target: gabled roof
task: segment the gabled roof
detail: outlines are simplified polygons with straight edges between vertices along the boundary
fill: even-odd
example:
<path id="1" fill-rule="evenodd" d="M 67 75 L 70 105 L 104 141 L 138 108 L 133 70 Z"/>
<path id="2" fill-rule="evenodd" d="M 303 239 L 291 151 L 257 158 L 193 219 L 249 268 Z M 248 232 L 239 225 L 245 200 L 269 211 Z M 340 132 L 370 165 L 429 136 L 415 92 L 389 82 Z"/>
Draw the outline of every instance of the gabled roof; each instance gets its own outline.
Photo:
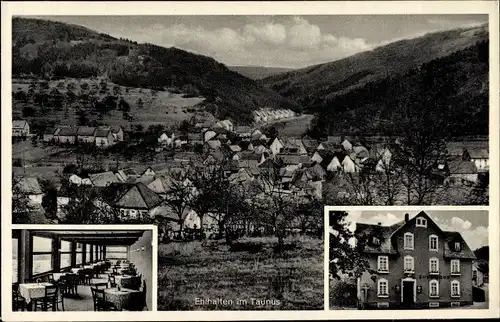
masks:
<path id="1" fill-rule="evenodd" d="M 160 204 L 162 201 L 161 197 L 141 182 L 133 185 L 115 204 L 116 207 L 121 207 L 147 209 L 151 209 Z"/>
<path id="2" fill-rule="evenodd" d="M 373 236 L 377 237 L 380 241 L 380 245 L 374 245 L 368 242 L 366 244 L 364 250 L 365 253 L 380 254 L 397 254 L 397 251 L 392 242 L 391 235 L 392 237 L 393 232 L 400 228 L 404 222 L 399 222 L 399 223 L 389 226 L 374 225 L 370 224 L 356 223 L 356 229 L 355 233 L 358 237 L 363 235 L 370 239 Z"/>
<path id="3" fill-rule="evenodd" d="M 220 148 L 221 147 L 221 143 L 220 140 L 210 140 L 204 143 L 207 144 L 210 148 L 211 149 L 216 150 Z"/>
<path id="4" fill-rule="evenodd" d="M 106 186 L 112 183 L 120 182 L 113 172 L 109 171 L 106 172 L 90 174 L 89 173 L 89 178 L 94 185 L 97 186 Z"/>
<path id="5" fill-rule="evenodd" d="M 99 127 L 96 129 L 95 136 L 98 137 L 108 137 L 108 136 L 111 131 L 109 127 Z"/>
<path id="6" fill-rule="evenodd" d="M 454 259 L 452 258 L 461 259 L 477 259 L 473 252 L 469 247 L 459 232 L 443 231 L 445 240 L 444 247 L 444 257 Z M 459 252 L 454 249 L 454 242 L 459 241 L 461 245 Z"/>
<path id="7" fill-rule="evenodd" d="M 75 127 L 62 127 L 59 132 L 58 135 L 59 136 L 76 136 L 77 134 L 77 128 Z"/>
<path id="8" fill-rule="evenodd" d="M 313 150 L 317 148 L 318 146 L 318 142 L 317 140 L 309 139 L 302 139 L 302 143 L 305 148 L 309 150 Z"/>
<path id="9" fill-rule="evenodd" d="M 21 129 L 23 128 L 28 124 L 26 120 L 14 120 L 13 119 L 12 124 L 13 129 Z"/>
<path id="10" fill-rule="evenodd" d="M 320 143 L 324 149 L 324 150 L 332 152 L 342 149 L 341 148 L 338 144 L 334 143 L 336 142 L 325 141 Z M 319 148 L 319 143 L 318 146 Z"/>
<path id="11" fill-rule="evenodd" d="M 282 160 L 284 164 L 293 164 L 295 165 L 307 163 L 309 162 L 309 157 L 306 155 L 285 154 L 279 154 L 278 156 L 277 154 L 277 159 L 281 159 Z"/>
<path id="12" fill-rule="evenodd" d="M 77 130 L 77 135 L 82 136 L 94 136 L 96 129 L 97 128 L 93 127 L 79 126 Z"/>
<path id="13" fill-rule="evenodd" d="M 450 172 L 450 174 L 477 174 L 478 170 L 474 162 L 469 161 L 465 161 L 459 158 L 454 160 L 453 160 L 448 163 L 448 168 Z"/>
<path id="14" fill-rule="evenodd" d="M 238 145 L 231 145 L 228 147 L 230 151 L 235 152 L 240 152 L 242 150 L 240 146 Z"/>
<path id="15" fill-rule="evenodd" d="M 171 188 L 174 180 L 169 176 L 167 177 L 161 177 L 157 178 L 146 186 L 152 191 L 159 194 L 164 194 L 168 192 Z"/>

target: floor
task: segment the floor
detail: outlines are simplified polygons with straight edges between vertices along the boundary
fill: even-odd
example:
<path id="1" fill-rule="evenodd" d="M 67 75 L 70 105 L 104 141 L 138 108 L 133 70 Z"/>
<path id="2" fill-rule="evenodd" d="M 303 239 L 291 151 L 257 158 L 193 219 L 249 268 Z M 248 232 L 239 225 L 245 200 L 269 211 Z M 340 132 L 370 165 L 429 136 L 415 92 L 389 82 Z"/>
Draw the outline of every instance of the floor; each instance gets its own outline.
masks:
<path id="1" fill-rule="evenodd" d="M 77 294 L 73 295 L 71 294 L 64 297 L 64 307 L 65 311 L 94 311 L 93 300 L 91 290 L 91 286 L 87 285 L 78 285 Z M 102 275 L 98 278 L 93 278 L 91 282 L 92 284 L 99 283 L 104 283 L 108 281 L 107 275 Z M 62 310 L 61 303 L 57 309 Z"/>

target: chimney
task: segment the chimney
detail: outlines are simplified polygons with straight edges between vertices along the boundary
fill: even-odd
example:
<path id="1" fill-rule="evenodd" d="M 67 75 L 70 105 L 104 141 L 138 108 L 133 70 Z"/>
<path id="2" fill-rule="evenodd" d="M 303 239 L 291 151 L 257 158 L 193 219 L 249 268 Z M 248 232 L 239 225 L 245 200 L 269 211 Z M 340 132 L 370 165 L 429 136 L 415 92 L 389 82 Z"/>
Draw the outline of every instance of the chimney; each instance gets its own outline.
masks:
<path id="1" fill-rule="evenodd" d="M 378 226 L 381 226 L 381 222 L 378 222 Z"/>
<path id="2" fill-rule="evenodd" d="M 409 221 L 409 215 L 407 212 L 405 215 L 405 223 Z"/>

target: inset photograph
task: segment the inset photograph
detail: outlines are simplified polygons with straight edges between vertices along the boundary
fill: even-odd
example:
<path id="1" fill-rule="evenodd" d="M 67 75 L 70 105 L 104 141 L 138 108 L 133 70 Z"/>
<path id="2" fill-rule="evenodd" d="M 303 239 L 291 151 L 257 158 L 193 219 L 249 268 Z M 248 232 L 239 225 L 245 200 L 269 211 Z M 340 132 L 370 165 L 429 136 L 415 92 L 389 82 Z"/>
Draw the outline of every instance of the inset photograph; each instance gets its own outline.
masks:
<path id="1" fill-rule="evenodd" d="M 488 309 L 489 269 L 488 220 L 488 210 L 427 210 L 423 211 L 411 210 L 357 210 L 329 211 L 329 281 L 329 310 L 364 309 Z"/>
<path id="2" fill-rule="evenodd" d="M 153 229 L 136 229 L 100 230 L 13 229 L 12 234 L 12 311 L 152 311 L 153 291 L 153 253 L 156 249 L 153 244 Z"/>

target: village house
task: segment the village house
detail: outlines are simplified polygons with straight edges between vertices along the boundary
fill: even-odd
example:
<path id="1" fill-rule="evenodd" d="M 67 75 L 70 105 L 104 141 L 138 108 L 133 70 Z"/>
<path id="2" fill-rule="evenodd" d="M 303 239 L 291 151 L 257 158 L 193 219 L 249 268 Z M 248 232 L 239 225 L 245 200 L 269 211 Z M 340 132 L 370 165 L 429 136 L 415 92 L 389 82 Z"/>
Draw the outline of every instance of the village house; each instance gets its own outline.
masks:
<path id="1" fill-rule="evenodd" d="M 75 127 L 61 127 L 56 136 L 56 141 L 60 143 L 67 144 L 73 144 L 76 142 L 77 132 L 77 128 Z"/>
<path id="2" fill-rule="evenodd" d="M 206 142 L 205 143 L 203 147 L 205 153 L 207 153 L 219 150 L 221 147 L 222 146 L 220 140 L 210 140 Z"/>
<path id="3" fill-rule="evenodd" d="M 281 148 L 280 153 L 285 153 L 301 155 L 307 155 L 307 151 L 303 144 L 301 139 L 291 138 L 284 138 L 282 141 L 283 145 L 282 150 Z"/>
<path id="4" fill-rule="evenodd" d="M 208 130 L 203 133 L 203 138 L 204 142 L 206 142 L 210 140 L 215 138 L 218 134 L 216 131 L 212 130 Z"/>
<path id="5" fill-rule="evenodd" d="M 450 142 L 446 144 L 447 151 L 450 157 L 461 157 L 465 160 L 469 160 L 475 164 L 479 172 L 485 172 L 489 170 L 489 144 L 487 140 L 483 141 L 476 141 Z"/>
<path id="6" fill-rule="evenodd" d="M 110 146 L 114 144 L 114 137 L 109 127 L 98 127 L 95 132 L 95 143 L 97 147 L 106 147 Z"/>
<path id="7" fill-rule="evenodd" d="M 42 141 L 43 140 L 45 142 L 49 142 L 55 140 L 55 138 L 57 135 L 60 129 L 59 128 L 49 127 L 48 127 L 44 129 Z"/>
<path id="8" fill-rule="evenodd" d="M 234 126 L 234 131 L 238 136 L 243 138 L 247 138 L 251 137 L 252 133 L 252 131 L 250 127 L 248 126 L 236 126 L 235 128 Z"/>
<path id="9" fill-rule="evenodd" d="M 93 186 L 98 187 L 106 187 L 113 183 L 117 183 L 122 182 L 112 171 L 108 171 L 106 172 L 89 174 L 89 178 L 92 183 Z"/>
<path id="10" fill-rule="evenodd" d="M 357 223 L 355 233 L 357 242 L 363 242 L 364 246 L 362 253 L 368 260 L 373 273 L 367 272 L 357 279 L 357 289 L 359 302 L 363 308 L 428 308 L 452 306 L 459 306 L 472 304 L 472 262 L 475 256 L 463 238 L 460 233 L 442 230 L 423 210 L 411 219 L 406 213 L 404 221 L 388 226 Z"/>
<path id="11" fill-rule="evenodd" d="M 119 215 L 122 220 L 142 220 L 151 218 L 155 212 L 156 209 L 161 206 L 163 200 L 160 196 L 150 189 L 143 183 L 139 182 L 134 184 L 114 183 L 109 185 L 103 195 L 108 204 L 114 209 L 119 212 Z"/>
<path id="12" fill-rule="evenodd" d="M 283 142 L 278 138 L 277 137 L 269 140 L 268 145 L 273 157 L 280 153 L 284 146 Z"/>
<path id="13" fill-rule="evenodd" d="M 173 143 L 172 137 L 171 139 L 166 133 L 162 133 L 158 139 L 158 144 L 162 147 L 172 147 Z"/>
<path id="14" fill-rule="evenodd" d="M 359 165 L 357 165 L 353 159 L 348 155 L 346 155 L 343 160 L 341 164 L 344 172 L 347 173 L 354 173 L 359 171 Z"/>
<path id="15" fill-rule="evenodd" d="M 259 129 L 254 129 L 251 133 L 251 139 L 254 140 L 260 140 L 263 134 Z"/>
<path id="16" fill-rule="evenodd" d="M 344 140 L 341 144 L 344 150 L 347 151 L 351 151 L 353 147 L 353 146 L 349 140 L 345 139 Z"/>
<path id="17" fill-rule="evenodd" d="M 302 142 L 302 144 L 306 150 L 308 155 L 310 155 L 314 153 L 318 146 L 318 142 L 317 140 L 309 139 L 304 139 L 303 137 Z"/>
<path id="18" fill-rule="evenodd" d="M 468 182 L 473 183 L 477 182 L 478 178 L 478 170 L 475 163 L 470 161 L 464 160 L 461 158 L 456 158 L 447 163 L 447 168 L 449 172 L 449 178 L 446 180 L 451 183 L 464 183 Z"/>
<path id="19" fill-rule="evenodd" d="M 342 146 L 333 142 L 327 141 L 319 143 L 319 144 L 316 149 L 319 151 L 323 151 L 334 152 L 340 150 Z"/>
<path id="20" fill-rule="evenodd" d="M 121 126 L 112 126 L 110 127 L 113 137 L 114 141 L 116 142 L 120 142 L 124 140 L 124 134 L 123 130 Z"/>
<path id="21" fill-rule="evenodd" d="M 189 144 L 194 145 L 198 144 L 202 144 L 204 143 L 203 134 L 201 133 L 189 132 L 191 133 L 187 133 L 187 140 Z"/>
<path id="22" fill-rule="evenodd" d="M 12 123 L 12 136 L 15 137 L 26 137 L 30 135 L 30 127 L 29 123 L 25 120 L 13 120 Z"/>
<path id="23" fill-rule="evenodd" d="M 338 156 L 339 155 L 334 155 L 331 159 L 326 166 L 326 170 L 332 172 L 342 171 L 343 169 L 343 167 Z"/>
<path id="24" fill-rule="evenodd" d="M 481 287 L 485 285 L 485 284 L 489 284 L 489 264 L 487 260 L 481 259 L 482 260 L 477 260 L 473 261 L 472 272 L 472 281 L 474 286 Z"/>
<path id="25" fill-rule="evenodd" d="M 77 138 L 78 142 L 93 143 L 94 143 L 95 139 L 95 135 L 96 129 L 97 128 L 93 127 L 79 126 L 77 129 Z"/>

